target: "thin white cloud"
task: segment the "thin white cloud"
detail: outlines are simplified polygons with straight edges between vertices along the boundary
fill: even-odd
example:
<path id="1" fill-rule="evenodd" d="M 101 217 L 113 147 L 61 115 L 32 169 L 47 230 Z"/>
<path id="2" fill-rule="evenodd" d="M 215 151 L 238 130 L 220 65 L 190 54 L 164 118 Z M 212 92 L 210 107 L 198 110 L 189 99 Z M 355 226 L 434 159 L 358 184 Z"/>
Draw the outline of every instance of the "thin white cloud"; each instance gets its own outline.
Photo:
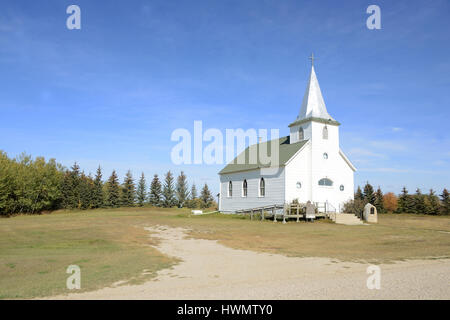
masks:
<path id="1" fill-rule="evenodd" d="M 448 165 L 448 162 L 443 160 L 435 160 L 437 161 L 433 161 L 432 164 L 433 165 L 437 166 L 441 166 Z"/>
<path id="2" fill-rule="evenodd" d="M 362 148 L 353 148 L 349 150 L 349 154 L 354 157 L 361 157 L 380 158 L 378 159 L 384 158 L 382 159 L 387 158 L 387 156 L 383 154 L 374 152 L 373 151 Z"/>
<path id="3" fill-rule="evenodd" d="M 401 168 L 385 167 L 379 167 L 375 168 L 362 168 L 358 171 L 371 172 L 394 173 L 404 173 L 425 174 L 438 174 L 447 173 L 444 171 L 440 171 L 426 170 L 410 168 L 405 168 L 399 169 Z"/>
<path id="4" fill-rule="evenodd" d="M 383 149 L 393 151 L 404 151 L 408 149 L 405 141 L 379 140 L 369 141 L 369 145 L 375 148 Z"/>
<path id="5" fill-rule="evenodd" d="M 407 169 L 402 169 L 394 168 L 384 167 L 382 168 L 362 168 L 358 170 L 360 171 L 373 172 L 377 172 L 394 173 L 404 173 L 411 172 L 411 170 Z"/>

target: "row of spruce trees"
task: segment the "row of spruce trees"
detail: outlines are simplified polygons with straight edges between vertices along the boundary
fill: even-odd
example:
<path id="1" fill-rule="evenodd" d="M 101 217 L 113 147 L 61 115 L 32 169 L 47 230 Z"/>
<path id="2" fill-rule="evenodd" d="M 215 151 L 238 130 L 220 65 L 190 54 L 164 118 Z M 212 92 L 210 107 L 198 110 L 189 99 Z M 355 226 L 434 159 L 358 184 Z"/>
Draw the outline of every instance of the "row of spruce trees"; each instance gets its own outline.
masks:
<path id="1" fill-rule="evenodd" d="M 171 207 L 208 208 L 214 206 L 215 203 L 207 184 L 205 182 L 199 197 L 195 183 L 189 188 L 186 176 L 182 170 L 175 183 L 173 174 L 169 170 L 165 175 L 163 183 L 155 173 L 148 190 L 146 179 L 144 173 L 141 174 L 140 178 L 136 184 L 130 171 L 126 173 L 123 183 L 120 183 L 116 172 L 114 169 L 106 183 L 102 183 L 102 169 L 99 167 L 94 178 L 89 175 L 87 176 L 80 172 L 79 166 L 75 163 L 70 170 L 66 171 L 64 177 L 62 185 L 62 208 L 67 209 L 88 209 L 106 207 L 128 207 L 150 205 L 170 208 Z"/>
<path id="2" fill-rule="evenodd" d="M 141 206 L 150 205 L 164 207 L 171 207 L 208 208 L 216 205 L 207 184 L 203 186 L 199 197 L 195 184 L 189 188 L 186 175 L 181 171 L 175 182 L 174 176 L 169 170 L 166 174 L 162 183 L 157 175 L 153 176 L 149 189 L 143 172 L 137 184 L 129 170 L 121 184 L 115 169 L 106 182 L 103 182 L 102 169 L 98 168 L 94 177 L 85 174 L 76 163 L 68 170 L 53 159 L 46 161 L 41 156 L 34 159 L 24 154 L 14 159 L 9 158 L 4 152 L 0 151 L 0 215 L 8 215 L 18 213 L 38 213 L 45 210 L 70 209 L 87 209 L 126 206 Z"/>
<path id="3" fill-rule="evenodd" d="M 403 187 L 402 192 L 397 196 L 391 192 L 384 194 L 379 186 L 376 191 L 368 181 L 363 189 L 363 191 L 359 185 L 358 187 L 353 200 L 346 203 L 343 209 L 347 212 L 358 214 L 362 213 L 364 206 L 368 203 L 370 203 L 376 207 L 379 213 L 406 213 L 415 214 L 438 215 L 450 215 L 450 199 L 448 190 L 444 188 L 441 195 L 437 196 L 435 191 L 432 188 L 427 194 L 423 194 L 418 187 L 414 194 L 409 194 L 407 188 Z"/>

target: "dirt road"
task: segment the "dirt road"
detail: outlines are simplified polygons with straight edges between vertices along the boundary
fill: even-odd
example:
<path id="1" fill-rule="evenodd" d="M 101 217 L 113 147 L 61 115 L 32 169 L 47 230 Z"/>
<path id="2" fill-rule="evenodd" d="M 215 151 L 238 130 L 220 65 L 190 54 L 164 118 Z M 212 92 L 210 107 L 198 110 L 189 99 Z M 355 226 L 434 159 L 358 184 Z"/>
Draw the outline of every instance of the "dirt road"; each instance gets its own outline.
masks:
<path id="1" fill-rule="evenodd" d="M 232 249 L 210 240 L 187 239 L 185 229 L 159 226 L 147 229 L 153 237 L 157 237 L 161 240 L 157 249 L 167 255 L 180 258 L 182 262 L 172 268 L 160 271 L 155 279 L 140 285 L 125 285 L 106 288 L 92 292 L 76 293 L 64 296 L 50 297 L 60 299 L 450 299 L 450 260 L 418 260 L 379 265 L 381 272 L 381 289 L 368 290 L 366 282 L 369 276 L 366 272 L 368 264 L 335 261 L 327 258 L 296 258 L 277 255 Z"/>

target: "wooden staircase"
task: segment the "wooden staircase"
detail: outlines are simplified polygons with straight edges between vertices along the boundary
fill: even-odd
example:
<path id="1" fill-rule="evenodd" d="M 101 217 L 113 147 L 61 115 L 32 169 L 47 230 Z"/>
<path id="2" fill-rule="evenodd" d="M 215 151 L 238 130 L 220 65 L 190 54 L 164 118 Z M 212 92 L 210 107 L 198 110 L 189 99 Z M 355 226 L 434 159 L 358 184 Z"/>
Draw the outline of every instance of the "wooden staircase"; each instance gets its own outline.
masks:
<path id="1" fill-rule="evenodd" d="M 329 216 L 331 220 L 338 224 L 351 225 L 363 225 L 363 221 L 353 214 L 341 213 L 330 213 Z"/>

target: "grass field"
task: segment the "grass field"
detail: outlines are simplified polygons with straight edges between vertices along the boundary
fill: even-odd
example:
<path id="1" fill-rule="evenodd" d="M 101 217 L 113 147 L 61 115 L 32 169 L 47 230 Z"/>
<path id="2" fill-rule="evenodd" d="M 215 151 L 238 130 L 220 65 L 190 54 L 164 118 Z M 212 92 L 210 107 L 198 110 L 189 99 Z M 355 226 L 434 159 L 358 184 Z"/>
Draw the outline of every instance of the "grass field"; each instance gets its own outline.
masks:
<path id="1" fill-rule="evenodd" d="M 379 215 L 379 224 L 366 226 L 345 226 L 323 221 L 313 223 L 291 222 L 285 225 L 268 221 L 250 221 L 239 216 L 215 214 L 200 216 L 190 216 L 189 211 L 182 209 L 129 208 L 103 210 L 60 212 L 36 216 L 22 216 L 0 219 L 0 299 L 41 297 L 69 292 L 66 288 L 66 269 L 70 264 L 80 265 L 82 272 L 82 290 L 91 290 L 111 285 L 119 281 L 126 283 L 140 283 L 153 277 L 156 271 L 178 263 L 175 259 L 165 256 L 152 247 L 157 242 L 143 228 L 157 224 L 189 228 L 191 237 L 217 240 L 228 247 L 303 257 L 309 256 L 328 257 L 343 261 L 390 262 L 407 259 L 427 259 L 448 258 L 450 251 L 450 218 L 413 215 Z"/>

